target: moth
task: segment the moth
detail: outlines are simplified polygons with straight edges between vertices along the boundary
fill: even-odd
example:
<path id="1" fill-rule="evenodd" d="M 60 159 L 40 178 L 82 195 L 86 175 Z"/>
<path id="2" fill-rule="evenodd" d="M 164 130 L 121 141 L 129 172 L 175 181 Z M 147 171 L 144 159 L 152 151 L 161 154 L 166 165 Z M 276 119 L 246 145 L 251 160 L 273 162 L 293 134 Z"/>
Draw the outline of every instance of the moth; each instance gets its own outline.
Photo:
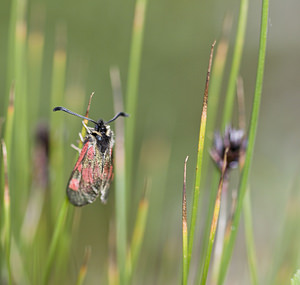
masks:
<path id="1" fill-rule="evenodd" d="M 93 122 L 96 126 L 93 128 L 88 127 L 83 123 L 84 127 L 86 128 L 87 134 L 83 140 L 83 146 L 80 152 L 79 157 L 69 179 L 66 192 L 69 200 L 74 206 L 83 206 L 92 203 L 100 194 L 100 199 L 102 203 L 106 203 L 107 201 L 109 189 L 113 176 L 113 157 L 114 135 L 108 124 L 114 121 L 121 116 L 128 117 L 128 114 L 121 112 L 117 113 L 111 120 L 105 122 L 101 119 L 96 121 L 73 112 L 63 107 L 54 107 L 53 111 L 62 111 L 87 120 Z"/>

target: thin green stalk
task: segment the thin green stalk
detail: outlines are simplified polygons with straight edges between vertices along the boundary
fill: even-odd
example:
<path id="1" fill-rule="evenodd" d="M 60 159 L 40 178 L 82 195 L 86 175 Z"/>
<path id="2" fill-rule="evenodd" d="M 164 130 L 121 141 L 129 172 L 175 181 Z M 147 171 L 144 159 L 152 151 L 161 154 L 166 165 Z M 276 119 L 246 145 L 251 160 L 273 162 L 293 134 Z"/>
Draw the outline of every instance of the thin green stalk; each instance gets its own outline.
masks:
<path id="1" fill-rule="evenodd" d="M 236 40 L 232 63 L 226 96 L 222 124 L 222 130 L 224 130 L 227 124 L 231 122 L 232 113 L 234 102 L 237 78 L 239 74 L 239 72 L 244 44 L 245 35 L 246 31 L 247 18 L 248 8 L 248 0 L 241 0 L 240 6 L 237 35 L 236 36 Z"/>
<path id="2" fill-rule="evenodd" d="M 182 244 L 183 250 L 183 269 L 182 285 L 186 285 L 188 280 L 188 234 L 187 215 L 186 195 L 186 168 L 188 157 L 188 155 L 185 160 L 184 167 L 184 173 L 183 188 L 183 192 L 182 211 L 182 240 L 183 246 Z"/>
<path id="3" fill-rule="evenodd" d="M 59 239 L 61 237 L 62 233 L 64 230 L 65 222 L 70 203 L 69 202 L 67 197 L 66 197 L 61 207 L 60 211 L 54 231 L 54 232 L 49 249 L 47 260 L 46 259 L 43 275 L 42 284 L 48 284 L 51 271 L 53 264 L 56 251 L 58 247 Z"/>
<path id="4" fill-rule="evenodd" d="M 18 0 L 17 3 L 16 10 L 15 37 L 13 51 L 14 51 L 13 60 L 14 67 L 13 68 L 12 79 L 15 85 L 15 121 L 18 125 L 17 130 L 14 134 L 13 139 L 13 143 L 16 146 L 12 154 L 13 167 L 16 174 L 13 180 L 10 180 L 11 192 L 12 199 L 14 203 L 15 209 L 21 209 L 24 204 L 23 204 L 27 197 L 29 188 L 29 169 L 28 165 L 30 165 L 29 154 L 29 140 L 30 138 L 28 130 L 28 117 L 29 111 L 28 107 L 27 86 L 26 46 L 27 28 L 26 18 L 27 6 L 27 0 Z M 22 213 L 20 213 L 14 217 L 14 223 L 18 228 L 22 220 L 20 218 Z M 14 189 L 18 191 L 18 199 L 14 199 L 15 193 Z"/>
<path id="5" fill-rule="evenodd" d="M 201 279 L 200 284 L 205 285 L 206 283 L 208 271 L 209 268 L 211 255 L 214 242 L 215 236 L 216 231 L 219 217 L 221 201 L 222 188 L 227 166 L 227 159 L 228 147 L 225 151 L 224 155 L 223 164 L 221 175 L 218 188 L 217 197 L 216 197 L 214 209 L 209 238 L 209 242 L 208 243 L 206 252 L 207 252 L 205 260 Z"/>
<path id="6" fill-rule="evenodd" d="M 193 249 L 193 244 L 195 232 L 197 215 L 198 211 L 198 207 L 200 192 L 200 185 L 203 155 L 205 136 L 207 116 L 208 100 L 208 91 L 212 61 L 213 53 L 215 42 L 212 45 L 211 49 L 209 62 L 205 88 L 203 100 L 203 104 L 201 118 L 199 134 L 198 150 L 197 159 L 196 171 L 195 184 L 193 200 L 192 212 L 189 238 L 188 243 L 189 247 L 188 248 L 188 272 L 189 268 Z"/>
<path id="7" fill-rule="evenodd" d="M 240 183 L 239 188 L 236 210 L 233 218 L 233 222 L 229 236 L 225 238 L 224 247 L 221 263 L 221 268 L 218 280 L 218 285 L 223 284 L 225 279 L 230 259 L 232 255 L 233 249 L 234 244 L 236 239 L 237 231 L 240 219 L 242 208 L 244 198 L 248 181 L 253 154 L 257 128 L 263 82 L 264 69 L 265 63 L 266 46 L 267 36 L 268 16 L 269 0 L 263 0 L 262 7 L 261 23 L 260 42 L 257 73 L 255 93 L 254 96 L 250 127 L 249 134 L 248 146 L 243 170 Z"/>
<path id="8" fill-rule="evenodd" d="M 139 256 L 140 256 L 141 248 L 145 231 L 149 206 L 147 195 L 149 191 L 149 183 L 146 183 L 145 196 L 141 200 L 138 207 L 137 216 L 130 247 L 127 257 L 126 266 L 126 272 L 125 283 L 123 284 L 131 284 L 133 275 L 133 273 L 136 269 Z"/>
<path id="9" fill-rule="evenodd" d="M 134 143 L 135 141 L 135 130 L 137 118 L 138 90 L 138 85 L 140 73 L 141 60 L 142 48 L 144 29 L 145 18 L 148 0 L 137 0 L 135 8 L 135 12 L 132 35 L 128 74 L 126 96 L 126 111 L 130 114 L 131 118 L 126 123 L 126 174 L 127 180 L 126 189 L 127 197 L 130 197 L 132 186 L 133 157 L 135 145 Z"/>
<path id="10" fill-rule="evenodd" d="M 124 120 L 117 120 L 115 123 L 116 136 L 115 159 L 115 193 L 116 191 L 115 200 L 116 222 L 116 232 L 117 254 L 117 258 L 119 274 L 119 279 L 121 284 L 125 284 L 126 280 L 126 261 L 127 239 L 127 220 L 126 187 L 127 178 L 125 174 L 125 155 L 126 155 L 124 147 Z M 111 73 L 110 71 L 112 85 L 114 100 L 114 108 L 116 113 L 123 110 L 123 100 L 121 92 L 121 84 L 119 70 L 117 69 L 111 69 Z M 131 117 L 128 119 L 131 120 Z"/>
<path id="11" fill-rule="evenodd" d="M 64 37 L 64 29 L 57 29 L 57 45 L 59 45 L 54 52 L 52 77 L 51 98 L 50 107 L 51 105 L 50 122 L 50 166 L 51 172 L 50 181 L 51 209 L 52 217 L 54 220 L 58 209 L 59 202 L 61 199 L 61 194 L 66 185 L 63 163 L 64 153 L 64 138 L 61 117 L 57 114 L 52 112 L 52 108 L 56 106 L 63 105 L 64 100 L 66 67 L 66 53 L 64 47 L 64 43 L 58 41 Z"/>
<path id="12" fill-rule="evenodd" d="M 14 113 L 14 86 L 11 86 L 8 109 L 7 108 L 6 122 L 5 126 L 4 141 L 6 142 L 5 146 L 5 150 L 8 155 L 6 155 L 6 171 L 4 165 L 1 169 L 1 178 L 0 193 L 0 211 L 1 216 L 5 217 L 4 219 L 0 219 L 0 236 L 3 236 L 4 231 L 7 235 L 10 230 L 10 210 L 7 209 L 6 193 L 10 192 L 5 192 L 11 180 L 10 173 L 9 168 L 10 170 L 11 158 L 11 147 L 13 131 Z M 6 249 L 6 253 L 8 248 L 8 244 L 4 245 L 0 247 L 0 252 L 2 253 L 2 249 Z M 4 257 L 1 253 L 0 262 L 0 266 L 4 260 L 2 260 L 2 256 Z M 8 263 L 7 256 L 11 256 L 6 254 L 5 253 L 6 259 L 6 263 Z M 4 162 L 4 153 L 2 153 L 2 158 Z M 7 181 L 4 180 L 6 176 Z M 9 226 L 9 229 L 6 227 Z M 0 277 L 1 279 L 1 272 Z"/>
<path id="13" fill-rule="evenodd" d="M 10 263 L 11 255 L 11 220 L 10 199 L 9 187 L 8 170 L 8 158 L 6 146 L 4 141 L 3 138 L 1 142 L 2 144 L 2 155 L 3 159 L 4 177 L 4 198 L 3 196 L 4 204 L 3 212 L 4 220 L 3 230 L 4 232 L 4 246 L 6 262 L 6 265 L 8 273 L 8 284 L 12 284 L 12 278 L 11 261 Z"/>
<path id="14" fill-rule="evenodd" d="M 42 67 L 44 48 L 44 36 L 42 32 L 31 32 L 28 37 L 27 53 L 29 65 L 28 66 L 28 91 L 30 95 L 30 104 L 29 123 L 29 127 L 35 124 L 38 119 L 40 111 L 39 109 L 41 104 L 42 97 L 40 95 L 40 91 L 42 72 Z"/>
<path id="15" fill-rule="evenodd" d="M 251 277 L 252 285 L 258 285 L 258 281 L 257 266 L 255 249 L 253 232 L 252 219 L 251 202 L 250 195 L 250 191 L 249 186 L 246 190 L 244 201 L 243 209 L 244 217 L 245 229 L 246 243 L 250 273 Z"/>
<path id="16" fill-rule="evenodd" d="M 5 126 L 4 139 L 6 143 L 6 149 L 10 159 L 11 153 L 12 140 L 13 132 L 14 117 L 15 111 L 15 92 L 14 85 L 12 85 L 10 91 L 9 98 L 9 102 L 6 115 Z M 2 210 L 3 208 L 3 199 L 1 198 L 1 206 L 0 204 Z M 6 163 L 8 163 L 8 170 L 10 166 L 10 160 Z M 2 178 L 3 176 L 3 169 L 1 169 L 2 173 Z M 0 220 L 0 229 L 1 227 L 1 218 Z M 3 196 L 1 191 L 1 197 L 2 197 Z"/>

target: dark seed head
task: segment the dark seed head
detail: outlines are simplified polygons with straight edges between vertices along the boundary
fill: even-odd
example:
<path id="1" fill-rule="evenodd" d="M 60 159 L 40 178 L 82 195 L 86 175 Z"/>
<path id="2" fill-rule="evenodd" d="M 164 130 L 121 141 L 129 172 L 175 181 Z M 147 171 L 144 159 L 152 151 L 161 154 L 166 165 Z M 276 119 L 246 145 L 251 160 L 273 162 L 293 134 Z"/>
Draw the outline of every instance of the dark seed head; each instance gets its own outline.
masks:
<path id="1" fill-rule="evenodd" d="M 219 132 L 216 132 L 214 136 L 214 142 L 213 147 L 210 152 L 212 158 L 217 165 L 219 169 L 222 169 L 225 150 L 228 147 L 227 160 L 227 170 L 232 169 L 237 167 L 239 163 L 243 160 L 245 153 L 247 145 L 247 139 L 245 135 L 244 130 L 240 129 L 234 129 L 230 127 L 232 126 L 227 126 L 224 133 L 224 136 L 222 137 Z"/>

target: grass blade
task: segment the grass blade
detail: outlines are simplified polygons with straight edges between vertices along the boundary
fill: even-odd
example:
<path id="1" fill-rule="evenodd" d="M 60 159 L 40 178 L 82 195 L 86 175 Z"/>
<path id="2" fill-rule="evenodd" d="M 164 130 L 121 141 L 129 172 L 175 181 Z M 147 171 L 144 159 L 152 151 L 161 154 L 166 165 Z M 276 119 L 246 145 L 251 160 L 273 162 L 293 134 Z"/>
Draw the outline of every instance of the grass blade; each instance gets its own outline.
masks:
<path id="1" fill-rule="evenodd" d="M 206 252 L 207 252 L 205 262 L 204 260 L 204 265 L 201 279 L 200 284 L 205 285 L 207 277 L 211 254 L 214 242 L 215 236 L 216 231 L 219 217 L 221 201 L 221 196 L 223 185 L 227 164 L 227 159 L 228 147 L 225 151 L 224 155 L 223 164 L 221 175 L 218 188 L 217 197 L 216 197 L 214 209 L 209 238 L 209 240 Z"/>
<path id="2" fill-rule="evenodd" d="M 244 215 L 245 231 L 246 241 L 247 253 L 248 257 L 249 269 L 251 277 L 252 285 L 258 285 L 257 265 L 254 241 L 253 232 L 252 219 L 251 204 L 250 195 L 250 191 L 249 186 L 247 190 L 246 188 L 246 192 L 244 200 L 243 211 Z"/>
<path id="3" fill-rule="evenodd" d="M 4 175 L 4 198 L 3 196 L 4 206 L 3 210 L 4 222 L 3 228 L 4 234 L 4 245 L 5 253 L 6 265 L 8 273 L 8 284 L 12 284 L 12 275 L 10 258 L 11 246 L 11 230 L 10 197 L 9 188 L 8 167 L 8 158 L 6 146 L 4 140 L 1 141 L 2 147 Z"/>
<path id="4" fill-rule="evenodd" d="M 60 205 L 62 189 L 65 189 L 65 179 L 63 163 L 64 153 L 64 138 L 61 117 L 54 113 L 51 108 L 50 121 L 50 167 L 51 169 L 50 178 L 51 208 L 52 218 L 56 220 L 56 214 L 58 210 L 58 205 Z M 51 107 L 63 105 L 65 89 L 66 61 L 65 42 L 65 31 L 63 27 L 59 26 L 58 25 L 56 33 L 56 48 L 54 52 L 52 77 L 51 98 Z"/>
<path id="5" fill-rule="evenodd" d="M 116 191 L 115 198 L 116 224 L 117 259 L 118 263 L 119 276 L 121 284 L 125 284 L 126 272 L 126 261 L 127 239 L 127 225 L 126 192 L 126 186 L 125 165 L 124 131 L 124 120 L 117 120 L 115 123 L 116 136 L 115 159 L 115 193 Z M 113 67 L 110 72 L 111 79 L 114 99 L 114 108 L 116 113 L 123 110 L 123 101 L 121 91 L 121 84 L 119 70 Z"/>
<path id="6" fill-rule="evenodd" d="M 142 44 L 143 40 L 145 17 L 147 6 L 148 0 L 137 0 L 135 8 L 135 12 L 132 35 L 130 55 L 129 64 L 127 85 L 126 96 L 126 111 L 130 114 L 131 118 L 126 123 L 126 159 L 127 195 L 130 196 L 130 191 L 132 183 L 132 170 L 133 162 L 135 126 L 136 126 L 137 114 L 136 115 L 138 96 L 138 89 L 139 75 L 141 63 Z"/>
<path id="7" fill-rule="evenodd" d="M 220 285 L 224 283 L 225 278 L 229 263 L 232 253 L 236 237 L 241 214 L 242 207 L 248 181 L 253 154 L 257 128 L 261 97 L 263 82 L 266 49 L 267 33 L 269 0 L 263 0 L 262 7 L 261 24 L 260 43 L 259 52 L 257 73 L 255 93 L 254 96 L 252 113 L 249 133 L 248 146 L 246 154 L 245 162 L 239 187 L 238 197 L 236 210 L 234 215 L 233 222 L 229 236 L 225 238 L 224 249 L 221 262 L 221 268 L 218 280 L 218 285 Z"/>
<path id="8" fill-rule="evenodd" d="M 145 192 L 145 196 L 141 200 L 138 208 L 136 221 L 134 229 L 130 248 L 127 256 L 126 267 L 126 277 L 125 284 L 131 284 L 134 270 L 135 271 L 140 253 L 146 226 L 149 204 L 147 196 L 149 192 L 150 187 L 150 183 L 146 181 Z"/>
<path id="9" fill-rule="evenodd" d="M 182 211 L 182 233 L 183 253 L 183 269 L 182 285 L 186 285 L 188 280 L 188 234 L 187 215 L 186 195 L 186 168 L 188 157 L 188 155 L 185 160 L 184 167 L 184 173 L 183 188 L 183 192 Z"/>
<path id="10" fill-rule="evenodd" d="M 207 117 L 208 97 L 208 91 L 212 61 L 213 53 L 215 42 L 212 45 L 211 49 L 209 62 L 207 75 L 205 88 L 203 102 L 200 126 L 199 137 L 198 149 L 197 162 L 196 171 L 195 184 L 193 201 L 192 212 L 189 240 L 188 243 L 189 246 L 188 251 L 188 269 L 189 271 L 190 262 L 192 254 L 194 237 L 195 233 L 196 221 L 198 210 L 198 205 L 200 193 L 200 182 L 202 166 L 203 151 L 204 147 L 205 135 Z"/>
<path id="11" fill-rule="evenodd" d="M 237 78 L 238 78 L 244 44 L 247 20 L 248 6 L 248 0 L 241 0 L 240 6 L 237 35 L 236 36 L 236 40 L 232 63 L 226 96 L 226 101 L 225 101 L 223 117 L 222 124 L 222 130 L 224 130 L 226 126 L 230 123 L 231 119 L 234 102 Z"/>
<path id="12" fill-rule="evenodd" d="M 45 264 L 43 275 L 42 284 L 48 284 L 50 276 L 50 274 L 53 264 L 56 251 L 58 246 L 59 240 L 63 232 L 66 218 L 70 203 L 69 202 L 67 197 L 66 197 L 61 207 L 60 211 L 54 231 L 54 233 L 50 244 L 48 256 L 46 261 Z"/>

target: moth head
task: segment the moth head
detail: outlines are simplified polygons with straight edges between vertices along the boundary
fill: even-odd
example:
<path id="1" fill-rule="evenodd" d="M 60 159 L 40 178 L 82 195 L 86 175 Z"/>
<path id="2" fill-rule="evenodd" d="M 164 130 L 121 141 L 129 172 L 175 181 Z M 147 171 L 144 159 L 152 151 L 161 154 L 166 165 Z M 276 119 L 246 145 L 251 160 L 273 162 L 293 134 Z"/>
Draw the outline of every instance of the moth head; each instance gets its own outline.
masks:
<path id="1" fill-rule="evenodd" d="M 95 126 L 94 132 L 98 133 L 98 135 L 103 136 L 105 135 L 109 137 L 111 136 L 111 132 L 110 128 L 108 124 L 114 121 L 119 117 L 121 116 L 126 117 L 130 116 L 129 115 L 123 112 L 120 112 L 115 115 L 112 119 L 106 122 L 105 122 L 101 119 L 100 119 L 97 121 L 94 120 L 78 114 L 71 111 L 66 108 L 58 106 L 60 107 L 54 107 L 53 111 L 62 111 L 87 120 L 92 122 L 96 125 Z"/>

